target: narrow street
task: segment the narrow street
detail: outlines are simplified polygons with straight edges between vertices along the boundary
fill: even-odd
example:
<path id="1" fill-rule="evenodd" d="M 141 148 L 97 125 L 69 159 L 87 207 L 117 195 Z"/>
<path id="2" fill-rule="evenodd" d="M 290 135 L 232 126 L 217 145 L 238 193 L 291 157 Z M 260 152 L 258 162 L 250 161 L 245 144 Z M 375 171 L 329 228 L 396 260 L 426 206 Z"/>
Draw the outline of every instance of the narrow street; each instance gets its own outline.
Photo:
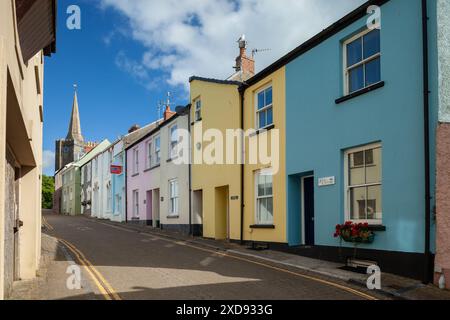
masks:
<path id="1" fill-rule="evenodd" d="M 51 283 L 47 284 L 51 299 L 106 299 L 117 300 L 140 299 L 181 299 L 198 300 L 211 299 L 216 300 L 239 299 L 261 300 L 280 299 L 338 299 L 353 300 L 370 299 L 373 294 L 364 293 L 361 289 L 349 288 L 348 284 L 332 282 L 328 280 L 275 266 L 247 258 L 235 256 L 176 240 L 146 233 L 141 233 L 119 226 L 87 218 L 56 215 L 44 215 L 45 233 L 58 239 L 63 254 L 59 254 L 60 260 L 65 260 L 66 269 L 61 264 L 56 268 L 50 268 L 48 277 Z M 78 264 L 84 265 L 81 275 L 82 290 L 67 290 L 66 281 L 70 274 L 65 273 L 69 265 L 70 257 Z"/>

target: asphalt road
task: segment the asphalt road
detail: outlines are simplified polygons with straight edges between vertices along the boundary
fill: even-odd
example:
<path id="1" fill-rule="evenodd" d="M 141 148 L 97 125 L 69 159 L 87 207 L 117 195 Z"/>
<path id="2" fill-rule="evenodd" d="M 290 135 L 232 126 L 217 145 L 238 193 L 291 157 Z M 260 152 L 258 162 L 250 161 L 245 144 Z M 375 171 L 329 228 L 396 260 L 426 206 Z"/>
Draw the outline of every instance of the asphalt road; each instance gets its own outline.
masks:
<path id="1" fill-rule="evenodd" d="M 346 284 L 333 281 L 334 286 L 323 279 L 311 277 L 297 270 L 293 271 L 247 258 L 226 255 L 204 247 L 160 237 L 156 234 L 140 233 L 126 228 L 81 217 L 71 217 L 56 215 L 45 215 L 45 224 L 50 225 L 46 233 L 59 239 L 65 246 L 63 251 L 67 251 L 76 263 L 82 265 L 82 281 L 83 285 L 81 290 L 70 290 L 69 297 L 66 289 L 60 289 L 65 292 L 64 299 L 142 299 L 201 300 L 205 299 L 222 300 L 268 300 L 290 299 L 300 300 L 359 300 L 367 298 L 359 289 L 351 288 Z M 68 275 L 65 268 L 49 268 L 49 279 L 56 279 L 52 285 L 65 286 Z"/>

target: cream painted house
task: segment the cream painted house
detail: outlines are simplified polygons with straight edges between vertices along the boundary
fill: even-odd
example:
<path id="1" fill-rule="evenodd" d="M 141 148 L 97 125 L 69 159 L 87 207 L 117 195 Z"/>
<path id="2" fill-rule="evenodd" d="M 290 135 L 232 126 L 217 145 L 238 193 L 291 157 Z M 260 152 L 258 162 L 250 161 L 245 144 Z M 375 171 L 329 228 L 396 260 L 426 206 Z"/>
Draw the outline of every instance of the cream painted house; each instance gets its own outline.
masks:
<path id="1" fill-rule="evenodd" d="M 10 295 L 14 281 L 34 278 L 40 262 L 41 242 L 41 185 L 42 163 L 43 96 L 44 56 L 55 52 L 56 40 L 56 24 L 55 19 L 56 1 L 52 0 L 35 1 L 31 0 L 1 0 L 0 5 L 0 299 L 6 298 Z"/>

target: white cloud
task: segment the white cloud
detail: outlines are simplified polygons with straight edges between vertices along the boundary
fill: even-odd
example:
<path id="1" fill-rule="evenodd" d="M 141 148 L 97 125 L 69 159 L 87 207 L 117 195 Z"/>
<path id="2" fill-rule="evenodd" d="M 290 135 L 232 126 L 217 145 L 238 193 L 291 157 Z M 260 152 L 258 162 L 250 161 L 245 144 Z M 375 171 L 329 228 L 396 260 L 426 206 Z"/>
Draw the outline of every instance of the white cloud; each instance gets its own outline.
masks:
<path id="1" fill-rule="evenodd" d="M 224 79 L 233 73 L 234 60 L 238 53 L 236 41 L 241 34 L 246 34 L 250 50 L 254 48 L 263 49 L 270 47 L 270 51 L 259 53 L 256 58 L 257 71 L 262 69 L 344 15 L 366 0 L 247 0 L 149 0 L 100 0 L 103 8 L 113 8 L 128 18 L 131 37 L 142 44 L 146 49 L 141 60 L 128 64 L 124 53 L 121 53 L 119 65 L 142 81 L 151 81 L 147 71 L 160 70 L 167 74 L 167 82 L 171 85 L 187 85 L 188 78 L 193 75 Z"/>
<path id="2" fill-rule="evenodd" d="M 43 164 L 42 163 L 43 169 L 43 171 L 44 173 L 52 175 L 53 169 L 54 171 L 55 159 L 55 153 L 52 151 L 48 150 L 44 150 L 43 153 L 43 160 L 42 158 Z"/>

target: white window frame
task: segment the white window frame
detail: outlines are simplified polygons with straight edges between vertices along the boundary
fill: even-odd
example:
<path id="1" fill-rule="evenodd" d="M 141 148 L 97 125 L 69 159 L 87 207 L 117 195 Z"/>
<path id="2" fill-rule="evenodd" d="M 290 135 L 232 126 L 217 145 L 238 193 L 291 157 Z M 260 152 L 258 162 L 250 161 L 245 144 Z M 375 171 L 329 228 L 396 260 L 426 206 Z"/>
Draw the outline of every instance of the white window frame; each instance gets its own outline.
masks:
<path id="1" fill-rule="evenodd" d="M 197 122 L 201 120 L 202 118 L 202 102 L 201 98 L 198 98 L 194 100 L 194 107 L 195 105 L 194 116 L 195 122 Z"/>
<path id="2" fill-rule="evenodd" d="M 254 189 L 255 199 L 255 225 L 262 226 L 263 226 L 269 225 L 270 226 L 274 225 L 274 190 L 273 186 L 274 182 L 274 176 L 272 170 L 273 169 L 261 169 L 263 170 L 259 170 L 255 171 L 254 176 L 254 185 L 255 191 Z M 258 218 L 260 217 L 259 210 L 259 200 L 262 199 L 269 199 L 267 198 L 272 198 L 272 221 L 262 221 Z M 258 178 L 262 175 L 271 175 L 272 177 L 272 193 L 271 195 L 259 196 L 258 189 Z"/>
<path id="3" fill-rule="evenodd" d="M 133 174 L 135 175 L 139 173 L 139 149 L 138 147 L 133 149 Z"/>
<path id="4" fill-rule="evenodd" d="M 151 166 L 155 166 L 160 165 L 161 161 L 161 139 L 160 135 L 155 135 L 157 136 L 154 136 L 152 140 L 153 140 L 154 144 L 153 149 L 154 147 L 154 164 Z M 157 142 L 159 143 L 159 147 L 157 146 Z"/>
<path id="5" fill-rule="evenodd" d="M 382 225 L 383 217 L 383 202 L 381 205 L 381 219 L 351 219 L 350 206 L 350 192 L 351 188 L 362 187 L 381 186 L 381 197 L 383 193 L 383 158 L 381 161 L 381 181 L 378 183 L 367 183 L 359 185 L 349 186 L 349 164 L 348 160 L 349 154 L 355 153 L 372 149 L 381 148 L 381 158 L 382 158 L 383 150 L 382 143 L 374 143 L 359 147 L 345 150 L 344 155 L 344 197 L 345 219 L 347 221 L 351 221 L 355 223 L 367 223 L 370 225 Z M 367 195 L 366 198 L 367 201 Z"/>
<path id="6" fill-rule="evenodd" d="M 146 169 L 150 169 L 152 167 L 153 149 L 153 142 L 151 139 L 146 141 Z"/>
<path id="7" fill-rule="evenodd" d="M 138 218 L 139 216 L 139 190 L 137 189 L 135 190 L 133 190 L 133 216 L 134 218 Z"/>
<path id="8" fill-rule="evenodd" d="M 270 83 L 255 92 L 255 128 L 258 130 L 263 130 L 274 125 L 274 113 L 273 94 L 274 92 L 272 83 Z M 262 109 L 258 110 L 258 95 L 262 92 L 267 90 L 272 87 L 272 104 L 264 106 Z M 272 123 L 268 124 L 267 125 L 263 127 L 259 127 L 259 114 L 262 112 L 266 111 L 271 108 L 272 110 Z"/>
<path id="9" fill-rule="evenodd" d="M 344 89 L 344 95 L 348 95 L 352 93 L 357 92 L 364 89 L 368 87 L 365 84 L 366 79 L 365 68 L 363 68 L 364 87 L 358 90 L 354 91 L 350 93 L 350 87 L 349 82 L 350 80 L 349 75 L 349 71 L 362 65 L 367 64 L 373 60 L 380 58 L 381 63 L 381 46 L 379 52 L 361 61 L 360 62 L 349 67 L 347 64 L 347 45 L 358 39 L 363 37 L 367 34 L 374 30 L 370 29 L 365 29 L 365 30 L 344 41 L 343 44 L 343 63 L 344 69 L 343 67 Z M 374 85 L 373 83 L 369 86 Z M 381 34 L 380 37 L 381 39 Z"/>
<path id="10" fill-rule="evenodd" d="M 168 157 L 169 160 L 177 158 L 178 154 L 178 145 L 179 141 L 178 124 L 176 123 L 169 127 L 169 159 Z M 172 129 L 175 128 L 175 132 L 176 140 L 172 140 Z"/>
<path id="11" fill-rule="evenodd" d="M 179 191 L 179 183 L 178 179 L 171 179 L 173 180 L 169 180 L 169 216 L 178 216 L 179 214 L 178 209 L 179 211 L 179 198 L 180 200 Z M 175 184 L 176 188 L 175 187 L 176 193 L 177 194 L 172 194 L 172 185 Z M 172 206 L 172 201 L 174 201 L 174 205 L 176 202 L 176 205 Z M 174 207 L 176 207 L 176 211 Z"/>
<path id="12" fill-rule="evenodd" d="M 112 209 L 112 189 L 110 185 L 107 185 L 106 189 L 107 195 L 107 210 L 109 213 Z"/>

